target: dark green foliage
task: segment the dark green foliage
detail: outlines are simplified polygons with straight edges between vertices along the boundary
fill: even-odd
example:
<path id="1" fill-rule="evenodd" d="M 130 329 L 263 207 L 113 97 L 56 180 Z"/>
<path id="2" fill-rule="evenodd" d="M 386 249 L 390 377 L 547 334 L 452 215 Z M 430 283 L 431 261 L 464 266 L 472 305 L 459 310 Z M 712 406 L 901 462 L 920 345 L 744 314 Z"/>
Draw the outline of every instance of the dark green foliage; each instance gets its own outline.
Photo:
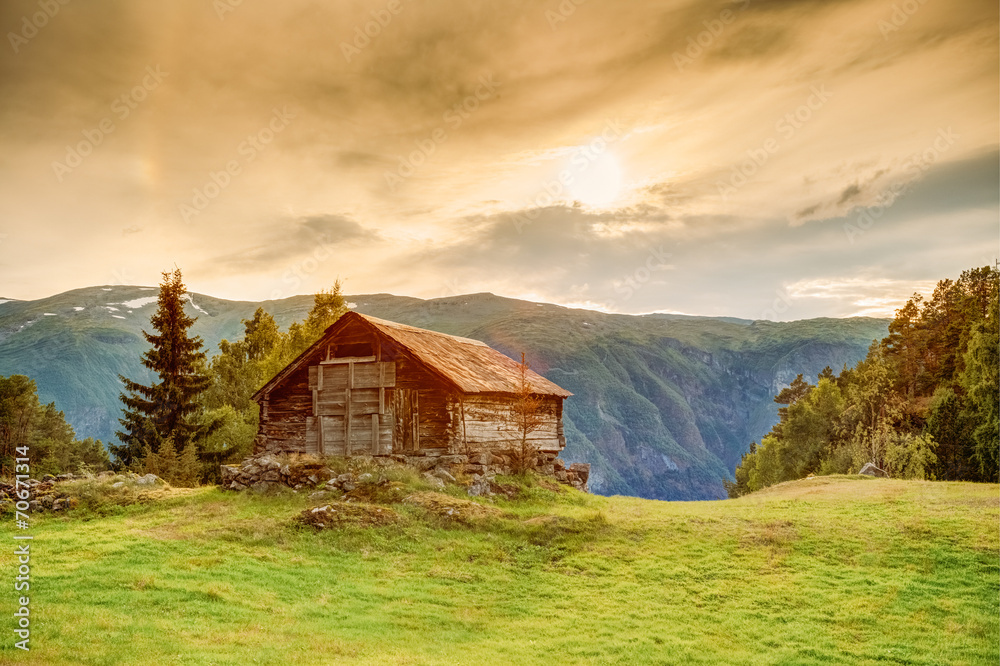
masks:
<path id="1" fill-rule="evenodd" d="M 202 471 L 194 441 L 188 443 L 182 451 L 178 452 L 175 448 L 172 440 L 168 438 L 160 446 L 157 452 L 148 447 L 142 460 L 141 472 L 145 474 L 152 473 L 173 485 L 181 487 L 193 487 L 199 484 Z"/>
<path id="2" fill-rule="evenodd" d="M 196 417 L 199 410 L 197 398 L 207 387 L 210 381 L 204 371 L 205 357 L 200 336 L 190 337 L 189 330 L 196 320 L 183 311 L 186 291 L 179 268 L 172 273 L 164 272 L 160 289 L 157 310 L 150 320 L 154 333 L 142 332 L 150 347 L 142 356 L 142 365 L 156 375 L 157 381 L 148 385 L 120 376 L 125 389 L 120 398 L 125 407 L 120 423 L 123 429 L 117 433 L 122 444 L 110 446 L 118 467 L 131 467 L 139 464 L 145 451 L 157 452 L 166 440 L 170 440 L 182 450 L 205 433 L 205 428 Z"/>
<path id="3" fill-rule="evenodd" d="M 14 459 L 18 456 L 17 447 L 27 447 L 31 472 L 36 479 L 45 474 L 57 474 L 68 472 L 101 471 L 111 467 L 108 455 L 100 441 L 89 438 L 78 441 L 71 426 L 66 423 L 63 413 L 56 409 L 54 402 L 44 405 L 38 401 L 35 383 L 24 375 L 14 375 L 10 377 L 0 377 L 0 476 L 11 476 L 14 471 Z"/>
<path id="4" fill-rule="evenodd" d="M 872 462 L 896 477 L 956 480 L 996 480 L 1000 474 L 1000 440 L 998 356 L 998 272 L 990 267 L 965 271 L 957 281 L 941 280 L 929 302 L 917 294 L 900 309 L 881 343 L 873 343 L 866 359 L 834 379 L 827 368 L 814 388 L 804 382 L 801 375 L 774 400 L 788 406 L 779 410 L 780 421 L 760 445 L 744 456 L 727 490 L 732 497 L 811 473 L 846 473 Z"/>
<path id="5" fill-rule="evenodd" d="M 966 392 L 969 417 L 975 428 L 972 435 L 974 443 L 974 456 L 982 480 L 997 481 L 1000 476 L 1000 419 L 997 412 L 1000 407 L 1000 360 L 998 352 L 1000 345 L 1000 326 L 998 322 L 998 304 L 996 290 L 992 295 L 992 304 L 984 319 L 976 326 L 964 357 L 965 368 L 960 379 L 961 386 Z"/>

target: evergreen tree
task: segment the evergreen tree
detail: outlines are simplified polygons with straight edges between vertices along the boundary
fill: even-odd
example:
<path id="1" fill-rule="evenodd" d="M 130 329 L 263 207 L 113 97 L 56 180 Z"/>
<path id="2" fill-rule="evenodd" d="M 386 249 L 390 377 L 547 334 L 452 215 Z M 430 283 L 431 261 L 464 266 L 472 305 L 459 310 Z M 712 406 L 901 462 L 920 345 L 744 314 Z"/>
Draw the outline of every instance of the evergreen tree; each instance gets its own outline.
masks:
<path id="1" fill-rule="evenodd" d="M 138 465 L 146 449 L 155 453 L 166 440 L 171 440 L 175 449 L 184 450 L 204 428 L 194 418 L 199 409 L 196 399 L 206 389 L 210 380 L 204 373 L 205 355 L 200 337 L 190 337 L 189 330 L 196 320 L 184 312 L 185 289 L 180 269 L 165 273 L 160 288 L 157 310 L 151 319 L 154 333 L 142 332 L 151 347 L 142 357 L 142 364 L 156 374 L 158 380 L 148 386 L 119 375 L 125 389 L 120 398 L 125 407 L 120 423 L 123 429 L 117 433 L 122 444 L 110 446 L 120 468 Z"/>
<path id="2" fill-rule="evenodd" d="M 986 320 L 979 325 L 973 334 L 965 358 L 965 370 L 961 378 L 968 397 L 970 419 L 975 425 L 972 435 L 974 449 L 973 458 L 978 467 L 980 479 L 996 482 L 1000 477 L 1000 369 L 1000 351 L 1000 308 L 994 295 L 991 309 Z"/>

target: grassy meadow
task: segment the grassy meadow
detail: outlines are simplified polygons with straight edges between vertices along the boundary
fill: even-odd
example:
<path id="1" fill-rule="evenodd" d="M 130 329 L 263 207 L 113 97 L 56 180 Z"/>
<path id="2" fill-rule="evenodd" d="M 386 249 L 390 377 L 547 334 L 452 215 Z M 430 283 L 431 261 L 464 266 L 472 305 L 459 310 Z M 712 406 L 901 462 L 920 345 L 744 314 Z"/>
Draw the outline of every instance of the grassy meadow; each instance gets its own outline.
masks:
<path id="1" fill-rule="evenodd" d="M 214 488 L 164 490 L 136 505 L 87 507 L 36 517 L 32 531 L 31 652 L 12 649 L 14 593 L 5 582 L 2 663 L 33 664 L 505 664 L 997 664 L 1000 657 L 999 487 L 987 485 L 824 477 L 788 483 L 734 501 L 669 503 L 621 497 L 606 498 L 529 483 L 518 500 L 480 500 L 501 509 L 502 515 L 457 520 L 416 505 L 384 503 L 394 520 L 376 527 L 352 525 L 322 530 L 298 525 L 293 518 L 312 503 L 303 495 L 233 494 Z M 6 516 L 0 565 L 13 580 L 13 519 Z"/>

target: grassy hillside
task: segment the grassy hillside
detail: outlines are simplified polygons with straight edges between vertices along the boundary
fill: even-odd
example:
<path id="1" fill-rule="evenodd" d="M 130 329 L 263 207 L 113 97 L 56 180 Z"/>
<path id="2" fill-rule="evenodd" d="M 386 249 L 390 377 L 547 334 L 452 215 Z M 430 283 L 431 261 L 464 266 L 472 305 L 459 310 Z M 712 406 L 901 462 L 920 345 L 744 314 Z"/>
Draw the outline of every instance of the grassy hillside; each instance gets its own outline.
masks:
<path id="1" fill-rule="evenodd" d="M 779 324 L 669 315 L 613 315 L 479 294 L 429 300 L 380 294 L 349 297 L 361 313 L 485 341 L 516 359 L 523 350 L 536 370 L 576 394 L 566 403 L 567 461 L 593 463 L 591 486 L 595 492 L 663 499 L 706 499 L 726 496 L 721 481 L 728 478 L 751 441 L 758 440 L 776 422 L 776 407 L 771 398 L 800 372 L 813 377 L 828 364 L 836 370 L 863 358 L 871 341 L 885 335 L 888 322 L 879 319 L 813 320 Z M 80 289 L 37 301 L 0 303 L 0 374 L 24 373 L 36 380 L 42 401 L 55 401 L 81 437 L 113 438 L 120 410 L 118 373 L 144 380 L 139 358 L 146 347 L 141 334 L 155 308 L 153 288 L 115 286 Z M 313 302 L 310 296 L 260 303 L 226 301 L 196 294 L 186 310 L 198 319 L 193 329 L 213 352 L 221 338 L 236 339 L 243 331 L 240 321 L 262 305 L 283 326 L 303 318 Z"/>
<path id="2" fill-rule="evenodd" d="M 822 663 L 997 664 L 998 655 L 998 488 L 994 485 L 907 482 L 851 477 L 827 477 L 788 483 L 739 500 L 705 503 L 669 503 L 529 488 L 524 499 L 495 501 L 502 516 L 457 522 L 402 503 L 383 507 L 398 512 L 398 522 L 380 527 L 347 527 L 320 531 L 296 525 L 292 518 L 310 503 L 301 495 L 262 496 L 227 494 L 213 488 L 168 492 L 155 501 L 114 509 L 104 516 L 83 510 L 36 520 L 32 550 L 32 652 L 24 655 L 5 640 L 0 662 L 34 664 L 498 664 L 818 664 Z M 13 547 L 0 551 L 4 571 L 14 570 Z"/>

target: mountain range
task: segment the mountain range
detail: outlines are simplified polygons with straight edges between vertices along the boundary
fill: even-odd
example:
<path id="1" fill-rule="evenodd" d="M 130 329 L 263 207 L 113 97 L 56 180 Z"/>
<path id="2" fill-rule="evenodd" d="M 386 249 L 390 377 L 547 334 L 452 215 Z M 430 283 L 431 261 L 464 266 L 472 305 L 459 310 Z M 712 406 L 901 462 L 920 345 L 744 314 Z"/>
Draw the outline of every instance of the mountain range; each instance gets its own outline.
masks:
<path id="1" fill-rule="evenodd" d="M 664 314 L 620 315 L 512 299 L 484 293 L 428 300 L 383 294 L 349 296 L 352 307 L 361 313 L 482 341 L 517 359 L 523 350 L 533 369 L 575 394 L 565 403 L 566 461 L 592 462 L 591 489 L 602 494 L 625 494 L 667 501 L 725 498 L 723 486 L 752 440 L 757 442 L 778 419 L 773 397 L 800 373 L 813 379 L 826 365 L 838 370 L 863 358 L 871 342 L 886 335 L 889 320 L 872 318 L 816 319 L 783 323 Z M 149 380 L 138 359 L 148 346 L 141 335 L 156 307 L 157 290 L 151 287 L 107 286 L 78 289 L 35 301 L 0 299 L 0 375 L 23 374 L 35 379 L 42 402 L 56 402 L 79 436 L 113 440 L 119 414 L 120 374 L 142 381 Z M 262 306 L 283 326 L 303 319 L 312 305 L 312 295 L 260 302 L 232 301 L 189 293 L 186 310 L 198 319 L 192 330 L 203 339 L 211 355 L 221 339 L 237 339 L 243 332 L 242 320 Z"/>

